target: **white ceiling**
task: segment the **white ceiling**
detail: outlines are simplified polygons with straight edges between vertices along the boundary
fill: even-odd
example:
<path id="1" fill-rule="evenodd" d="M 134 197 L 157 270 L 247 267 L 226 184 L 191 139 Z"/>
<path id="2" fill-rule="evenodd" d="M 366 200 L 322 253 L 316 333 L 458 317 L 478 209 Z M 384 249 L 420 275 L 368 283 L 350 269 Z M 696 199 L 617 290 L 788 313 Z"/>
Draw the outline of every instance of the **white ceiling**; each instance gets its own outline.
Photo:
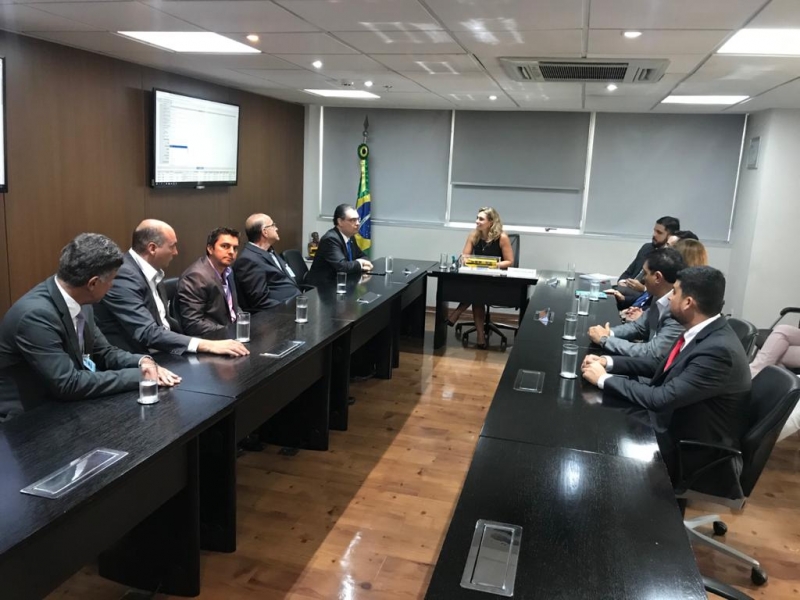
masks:
<path id="1" fill-rule="evenodd" d="M 714 53 L 737 30 L 744 27 L 800 27 L 800 0 L 115 0 L 68 1 L 0 0 L 0 28 L 265 95 L 300 103 L 415 108 L 452 108 L 514 110 L 584 110 L 642 112 L 698 112 L 698 107 L 659 104 L 669 93 L 750 95 L 752 99 L 734 107 L 702 107 L 701 112 L 740 112 L 773 108 L 800 108 L 800 58 L 720 56 Z M 497 58 L 510 57 L 666 58 L 671 62 L 664 78 L 655 84 L 627 84 L 611 93 L 601 84 L 515 82 L 506 76 Z M 214 31 L 259 48 L 263 55 L 177 55 L 117 36 L 117 30 Z M 309 96 L 302 88 L 359 89 L 369 79 L 380 100 L 343 101 Z M 621 35 L 627 28 L 644 31 L 641 37 L 630 41 Z M 259 34 L 260 42 L 246 42 L 246 34 Z M 311 66 L 316 59 L 324 63 L 320 70 Z"/>

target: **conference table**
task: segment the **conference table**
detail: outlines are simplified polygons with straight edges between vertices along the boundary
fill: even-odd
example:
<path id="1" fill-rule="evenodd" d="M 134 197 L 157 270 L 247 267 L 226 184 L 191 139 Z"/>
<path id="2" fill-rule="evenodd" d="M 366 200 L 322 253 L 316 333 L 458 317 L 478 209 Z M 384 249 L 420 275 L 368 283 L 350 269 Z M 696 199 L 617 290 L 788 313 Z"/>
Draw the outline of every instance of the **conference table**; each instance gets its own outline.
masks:
<path id="1" fill-rule="evenodd" d="M 309 290 L 309 322 L 295 323 L 295 302 L 252 316 L 250 356 L 234 358 L 206 355 L 157 355 L 158 362 L 184 378 L 176 388 L 160 390 L 158 404 L 139 406 L 135 392 L 75 403 L 48 403 L 0 426 L 0 552 L 1 598 L 40 598 L 97 556 L 101 575 L 136 588 L 186 596 L 198 595 L 200 587 L 200 549 L 233 552 L 236 547 L 236 442 L 257 428 L 266 441 L 288 447 L 327 450 L 330 427 L 346 428 L 351 355 L 361 349 L 374 360 L 378 377 L 391 377 L 401 326 L 419 337 L 423 332 L 427 271 L 434 262 L 395 259 L 395 271 L 387 277 L 350 278 L 346 294 L 336 294 L 335 284 Z M 98 447 L 128 452 L 125 457 L 58 499 L 48 499 L 21 494 L 19 490 Z M 303 343 L 283 357 L 261 356 L 291 339 Z"/>
<path id="2" fill-rule="evenodd" d="M 542 272 L 487 415 L 463 488 L 443 544 L 426 596 L 430 600 L 485 598 L 489 594 L 525 599 L 696 599 L 707 598 L 666 469 L 662 462 L 649 413 L 607 396 L 581 378 L 563 379 L 560 375 L 564 313 L 570 311 L 575 290 L 589 288 L 586 280 L 566 281 L 563 273 Z M 590 303 L 589 315 L 581 318 L 578 337 L 579 359 L 594 350 L 586 333 L 590 325 L 619 321 L 613 299 Z M 541 386 L 515 386 L 520 370 L 537 373 Z"/>

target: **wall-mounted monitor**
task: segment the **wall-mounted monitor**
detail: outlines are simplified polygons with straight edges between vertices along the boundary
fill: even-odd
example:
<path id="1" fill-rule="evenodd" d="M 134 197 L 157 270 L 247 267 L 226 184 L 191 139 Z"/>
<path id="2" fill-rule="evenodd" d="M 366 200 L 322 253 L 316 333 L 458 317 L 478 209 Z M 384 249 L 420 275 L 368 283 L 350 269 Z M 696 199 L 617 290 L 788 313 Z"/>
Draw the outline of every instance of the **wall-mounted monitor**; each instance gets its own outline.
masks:
<path id="1" fill-rule="evenodd" d="M 237 105 L 206 100 L 162 90 L 154 89 L 152 161 L 151 186 L 157 188 L 192 187 L 200 188 L 213 185 L 237 185 L 239 109 Z"/>
<path id="2" fill-rule="evenodd" d="M 7 167 L 6 134 L 6 119 L 5 96 L 5 58 L 0 57 L 0 193 L 8 193 Z"/>

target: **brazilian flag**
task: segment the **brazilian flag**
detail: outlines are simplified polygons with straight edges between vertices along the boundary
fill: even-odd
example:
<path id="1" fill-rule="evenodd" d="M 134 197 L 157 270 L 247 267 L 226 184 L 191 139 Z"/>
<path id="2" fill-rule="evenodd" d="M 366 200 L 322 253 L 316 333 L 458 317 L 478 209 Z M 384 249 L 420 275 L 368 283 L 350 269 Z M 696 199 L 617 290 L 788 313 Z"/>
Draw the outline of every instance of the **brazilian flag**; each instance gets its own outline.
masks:
<path id="1" fill-rule="evenodd" d="M 369 149 L 367 145 L 362 143 L 358 147 L 358 154 L 360 166 L 360 178 L 358 186 L 356 209 L 359 215 L 361 222 L 359 230 L 355 236 L 356 242 L 361 250 L 368 256 L 370 255 L 371 241 L 371 220 L 370 216 L 371 208 L 371 199 L 369 187 L 368 161 Z"/>

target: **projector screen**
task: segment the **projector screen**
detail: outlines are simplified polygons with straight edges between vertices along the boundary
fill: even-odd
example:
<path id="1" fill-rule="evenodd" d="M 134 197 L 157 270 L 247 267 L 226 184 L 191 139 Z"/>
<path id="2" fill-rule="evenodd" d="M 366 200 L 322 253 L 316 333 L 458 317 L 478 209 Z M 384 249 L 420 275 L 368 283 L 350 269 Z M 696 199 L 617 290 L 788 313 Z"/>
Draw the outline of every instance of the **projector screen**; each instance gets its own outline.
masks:
<path id="1" fill-rule="evenodd" d="M 6 147 L 6 120 L 5 97 L 5 58 L 0 57 L 0 193 L 8 193 L 7 172 Z"/>
<path id="2" fill-rule="evenodd" d="M 151 187 L 194 187 L 201 188 L 208 185 L 237 185 L 239 106 L 231 104 L 210 101 L 160 90 L 154 89 L 152 177 Z"/>

